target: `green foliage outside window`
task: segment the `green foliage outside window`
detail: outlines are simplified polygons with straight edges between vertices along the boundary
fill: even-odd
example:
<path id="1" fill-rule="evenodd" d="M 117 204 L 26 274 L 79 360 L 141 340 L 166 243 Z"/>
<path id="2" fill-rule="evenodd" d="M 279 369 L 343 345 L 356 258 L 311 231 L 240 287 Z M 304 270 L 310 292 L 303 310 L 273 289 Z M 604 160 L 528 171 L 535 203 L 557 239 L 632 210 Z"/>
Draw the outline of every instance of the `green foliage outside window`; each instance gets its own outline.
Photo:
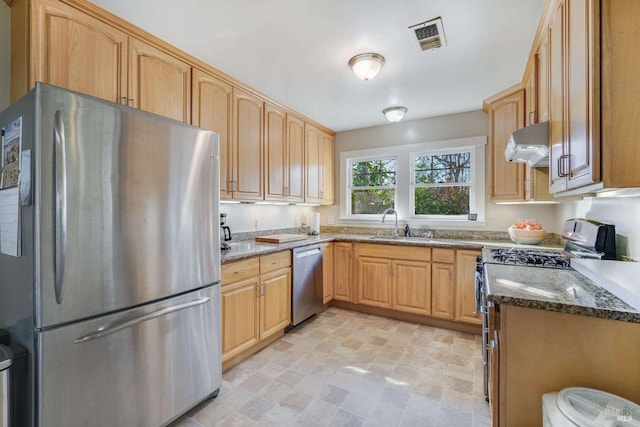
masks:
<path id="1" fill-rule="evenodd" d="M 376 160 L 356 162 L 352 163 L 351 177 L 352 181 L 351 189 L 351 214 L 380 214 L 387 208 L 394 207 L 396 176 L 396 159 L 387 159 L 385 160 Z"/>
<path id="2" fill-rule="evenodd" d="M 415 157 L 414 172 L 414 180 L 415 184 L 414 197 L 415 215 L 464 215 L 469 214 L 471 173 L 471 154 L 467 152 L 460 153 L 433 155 L 424 155 Z"/>

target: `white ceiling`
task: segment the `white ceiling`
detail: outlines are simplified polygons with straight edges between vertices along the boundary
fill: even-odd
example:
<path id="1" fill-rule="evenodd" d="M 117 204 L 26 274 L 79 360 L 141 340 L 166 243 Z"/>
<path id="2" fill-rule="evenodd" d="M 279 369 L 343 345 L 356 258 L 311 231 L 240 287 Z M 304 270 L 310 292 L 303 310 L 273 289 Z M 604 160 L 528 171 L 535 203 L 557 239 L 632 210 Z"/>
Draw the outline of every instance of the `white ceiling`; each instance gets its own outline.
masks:
<path id="1" fill-rule="evenodd" d="M 390 105 L 403 105 L 409 109 L 404 121 L 480 109 L 483 99 L 520 81 L 545 0 L 180 0 L 92 0 L 97 4 L 247 84 L 277 101 L 337 131 L 352 129 L 387 123 L 380 111 Z M 421 52 L 414 34 L 408 27 L 441 15 L 448 46 L 443 49 Z M 348 60 L 357 53 L 376 52 L 386 57 L 386 64 L 376 78 L 367 82 L 359 81 L 347 66 Z"/>

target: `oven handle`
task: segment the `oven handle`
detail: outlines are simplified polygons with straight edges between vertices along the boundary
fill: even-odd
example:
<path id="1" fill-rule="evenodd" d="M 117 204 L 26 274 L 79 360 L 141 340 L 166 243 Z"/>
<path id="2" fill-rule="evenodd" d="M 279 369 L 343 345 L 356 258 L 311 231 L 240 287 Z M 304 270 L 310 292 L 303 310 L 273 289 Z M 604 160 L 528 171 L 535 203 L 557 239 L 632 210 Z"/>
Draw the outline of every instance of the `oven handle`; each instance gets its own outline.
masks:
<path id="1" fill-rule="evenodd" d="M 481 312 L 482 294 L 483 280 L 481 272 L 475 271 L 475 306 L 473 314 L 478 314 L 478 312 Z"/>

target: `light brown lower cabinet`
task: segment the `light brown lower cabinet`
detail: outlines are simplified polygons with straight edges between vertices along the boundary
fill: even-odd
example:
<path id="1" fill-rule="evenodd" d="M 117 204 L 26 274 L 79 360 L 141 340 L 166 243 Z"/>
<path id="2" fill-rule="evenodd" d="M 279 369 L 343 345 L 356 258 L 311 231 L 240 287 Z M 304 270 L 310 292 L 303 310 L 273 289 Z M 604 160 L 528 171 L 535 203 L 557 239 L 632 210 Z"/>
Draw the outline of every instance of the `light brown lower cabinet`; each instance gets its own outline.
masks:
<path id="1" fill-rule="evenodd" d="M 450 320 L 454 319 L 455 287 L 455 264 L 456 258 L 454 249 L 433 248 L 432 279 L 432 316 Z"/>
<path id="2" fill-rule="evenodd" d="M 285 251 L 222 265 L 222 286 L 221 290 L 222 312 L 222 361 L 225 362 L 248 351 L 264 340 L 284 330 L 291 323 L 291 251 Z"/>
<path id="3" fill-rule="evenodd" d="M 405 312 L 428 316 L 431 314 L 431 264 L 428 262 L 401 260 L 393 260 L 393 271 L 394 275 L 392 309 Z"/>
<path id="4" fill-rule="evenodd" d="M 477 262 L 477 258 L 482 252 L 474 250 L 456 250 L 456 284 L 455 297 L 456 301 L 455 306 L 455 320 L 481 325 L 482 319 L 479 312 L 476 311 L 475 282 L 475 275 Z"/>
<path id="5" fill-rule="evenodd" d="M 358 303 L 385 308 L 391 307 L 392 275 L 392 261 L 388 259 L 375 258 L 362 256 L 357 256 L 358 286 Z"/>
<path id="6" fill-rule="evenodd" d="M 334 242 L 334 273 L 333 280 L 334 278 L 333 299 L 351 302 L 356 302 L 354 296 L 354 292 L 352 288 L 353 243 L 339 242 Z"/>
<path id="7" fill-rule="evenodd" d="M 332 242 L 323 244 L 323 305 L 329 302 L 333 299 L 334 269 L 334 245 Z"/>
<path id="8" fill-rule="evenodd" d="M 570 314 L 501 304 L 496 306 L 498 312 L 490 313 L 490 400 L 494 417 L 492 424 L 496 426 L 542 426 L 541 398 L 544 393 L 560 390 L 567 387 L 580 386 L 603 390 L 634 402 L 640 402 L 640 364 L 637 359 L 640 352 L 640 325 L 636 323 L 576 314 Z"/>

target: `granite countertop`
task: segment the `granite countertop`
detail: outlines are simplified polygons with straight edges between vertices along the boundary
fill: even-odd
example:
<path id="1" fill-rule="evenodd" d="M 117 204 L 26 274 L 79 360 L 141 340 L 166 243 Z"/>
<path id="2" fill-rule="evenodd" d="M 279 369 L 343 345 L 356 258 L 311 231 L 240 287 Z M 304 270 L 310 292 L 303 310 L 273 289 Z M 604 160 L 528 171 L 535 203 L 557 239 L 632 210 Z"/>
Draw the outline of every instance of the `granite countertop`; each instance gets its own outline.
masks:
<path id="1" fill-rule="evenodd" d="M 536 309 L 583 315 L 630 322 L 640 323 L 640 312 L 575 270 L 570 270 L 495 264 L 486 264 L 486 271 L 485 282 L 487 289 L 487 298 L 490 302 Z"/>
<path id="2" fill-rule="evenodd" d="M 515 247 L 545 249 L 560 249 L 556 246 L 539 246 L 515 244 L 509 240 L 471 240 L 438 238 L 433 239 L 418 237 L 400 237 L 351 234 L 338 234 L 322 233 L 317 236 L 308 236 L 302 240 L 280 244 L 259 242 L 252 240 L 243 240 L 232 243 L 233 250 L 223 252 L 221 259 L 222 264 L 230 262 L 303 246 L 330 241 L 401 245 L 406 246 L 422 246 L 440 248 L 481 250 L 485 246 Z"/>

